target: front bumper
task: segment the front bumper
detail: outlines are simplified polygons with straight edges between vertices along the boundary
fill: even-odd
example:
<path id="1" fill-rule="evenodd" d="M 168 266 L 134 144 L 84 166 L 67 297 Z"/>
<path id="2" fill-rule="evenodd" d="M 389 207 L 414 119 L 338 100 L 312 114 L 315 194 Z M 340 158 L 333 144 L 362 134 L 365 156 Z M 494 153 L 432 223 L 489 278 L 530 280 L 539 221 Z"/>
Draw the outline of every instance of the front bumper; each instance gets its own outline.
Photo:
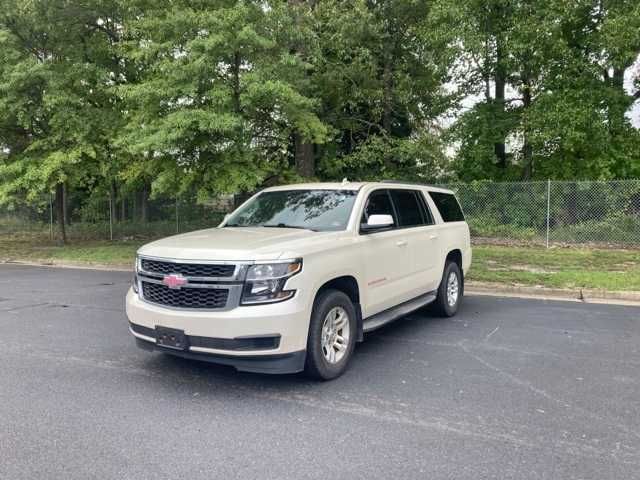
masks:
<path id="1" fill-rule="evenodd" d="M 130 332 L 136 339 L 139 346 L 148 349 L 154 349 L 178 356 L 234 366 L 239 370 L 256 372 L 279 373 L 291 373 L 304 369 L 305 354 L 309 321 L 308 309 L 304 299 L 298 297 L 276 304 L 237 307 L 226 311 L 199 311 L 165 308 L 142 300 L 130 288 L 126 300 L 126 312 L 130 322 Z M 182 330 L 189 340 L 187 350 L 175 350 L 156 345 L 155 330 L 157 326 Z"/>
<path id="2" fill-rule="evenodd" d="M 285 354 L 266 355 L 256 356 L 233 356 L 217 354 L 195 352 L 190 350 L 184 351 L 175 350 L 159 346 L 153 342 L 141 339 L 136 337 L 136 343 L 138 347 L 148 351 L 157 351 L 184 358 L 231 366 L 240 371 L 259 373 L 280 374 L 296 373 L 302 371 L 304 368 L 306 357 L 306 351 L 293 352 Z"/>

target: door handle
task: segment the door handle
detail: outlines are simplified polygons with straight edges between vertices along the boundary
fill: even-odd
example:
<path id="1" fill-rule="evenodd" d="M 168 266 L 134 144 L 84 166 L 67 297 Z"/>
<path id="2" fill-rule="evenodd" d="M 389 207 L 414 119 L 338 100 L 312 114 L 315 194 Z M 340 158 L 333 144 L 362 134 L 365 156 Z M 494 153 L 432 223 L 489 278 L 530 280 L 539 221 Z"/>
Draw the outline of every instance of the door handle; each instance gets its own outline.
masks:
<path id="1" fill-rule="evenodd" d="M 396 242 L 396 246 L 401 247 L 407 246 L 408 242 L 405 240 L 401 240 Z"/>
<path id="2" fill-rule="evenodd" d="M 429 239 L 432 240 L 437 239 L 438 237 L 438 235 L 436 234 L 431 234 L 430 236 L 429 234 Z"/>

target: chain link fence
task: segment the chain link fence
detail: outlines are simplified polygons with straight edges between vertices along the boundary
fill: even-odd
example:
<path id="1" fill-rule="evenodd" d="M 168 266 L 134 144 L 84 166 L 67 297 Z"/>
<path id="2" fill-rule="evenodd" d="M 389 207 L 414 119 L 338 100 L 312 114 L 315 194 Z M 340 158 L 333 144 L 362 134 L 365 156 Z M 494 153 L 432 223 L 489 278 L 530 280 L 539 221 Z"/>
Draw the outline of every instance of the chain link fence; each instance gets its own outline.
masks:
<path id="1" fill-rule="evenodd" d="M 456 192 L 464 210 L 474 238 L 485 241 L 526 243 L 550 245 L 555 244 L 589 244 L 614 247 L 640 247 L 640 180 L 623 180 L 619 181 L 553 181 L 531 182 L 481 182 L 443 185 Z"/>
<path id="2" fill-rule="evenodd" d="M 38 241 L 56 241 L 61 237 L 60 221 L 64 221 L 67 240 L 75 241 L 100 240 L 116 240 L 120 241 L 152 239 L 214 226 L 220 223 L 226 213 L 233 209 L 233 196 L 222 197 L 206 202 L 198 202 L 194 197 L 176 198 L 145 198 L 141 201 L 139 195 L 131 195 L 119 197 L 112 200 L 107 196 L 95 195 L 76 197 L 71 193 L 66 199 L 64 213 L 60 215 L 53 195 L 47 194 L 34 200 L 18 202 L 8 205 L 0 206 L 0 237 Z"/>
<path id="3" fill-rule="evenodd" d="M 463 207 L 475 241 L 494 243 L 508 243 L 550 245 L 559 244 L 572 245 L 591 244 L 599 246 L 640 248 L 640 180 L 617 181 L 583 181 L 571 182 L 551 181 L 529 182 L 480 182 L 442 185 L 455 191 Z M 71 193 L 66 201 L 65 228 L 69 240 L 145 240 L 217 225 L 225 214 L 233 209 L 234 196 L 227 196 L 200 202 L 193 197 L 141 199 L 137 194 L 124 195 L 111 201 L 108 195 Z M 38 199 L 0 206 L 0 237 L 54 242 L 60 236 L 57 209 L 53 197 L 47 193 Z"/>

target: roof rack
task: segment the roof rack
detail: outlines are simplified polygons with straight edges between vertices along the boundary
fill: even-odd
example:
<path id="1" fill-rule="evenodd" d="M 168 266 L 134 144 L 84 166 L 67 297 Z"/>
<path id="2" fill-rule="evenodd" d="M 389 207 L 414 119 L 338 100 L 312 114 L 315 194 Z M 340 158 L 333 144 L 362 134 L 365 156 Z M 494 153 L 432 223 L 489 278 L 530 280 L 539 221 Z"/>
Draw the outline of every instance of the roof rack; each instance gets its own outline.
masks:
<path id="1" fill-rule="evenodd" d="M 429 187 L 440 188 L 435 185 L 413 182 L 389 179 L 385 179 L 387 180 L 381 180 L 380 184 L 381 183 L 398 184 L 414 185 L 416 186 Z"/>

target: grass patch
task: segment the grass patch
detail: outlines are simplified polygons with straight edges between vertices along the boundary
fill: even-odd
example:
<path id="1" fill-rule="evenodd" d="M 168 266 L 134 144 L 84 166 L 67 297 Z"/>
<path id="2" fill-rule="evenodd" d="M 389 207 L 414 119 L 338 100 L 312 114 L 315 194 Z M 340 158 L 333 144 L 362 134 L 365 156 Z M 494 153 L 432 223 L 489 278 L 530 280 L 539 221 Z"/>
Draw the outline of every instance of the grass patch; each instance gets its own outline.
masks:
<path id="1" fill-rule="evenodd" d="M 514 285 L 535 285 L 558 288 L 583 288 L 613 290 L 640 291 L 640 251 L 585 248 L 542 248 L 484 245 L 477 245 L 473 250 L 474 257 L 469 279 L 478 281 L 504 283 Z M 104 241 L 73 241 L 62 247 L 50 242 L 5 237 L 0 240 L 0 261 L 29 261 L 47 263 L 68 263 L 72 264 L 128 266 L 132 263 L 137 248 L 148 240 L 112 242 Z"/>
<path id="2" fill-rule="evenodd" d="M 521 285 L 537 285 L 558 288 L 583 288 L 615 290 L 640 291 L 640 251 L 582 248 L 541 248 L 482 245 L 474 247 L 473 252 L 474 257 L 469 279 L 473 280 Z"/>
<path id="3" fill-rule="evenodd" d="M 44 242 L 4 239 L 0 239 L 0 261 L 26 261 L 48 263 L 67 263 L 74 264 L 127 266 L 132 265 L 136 250 L 143 242 L 118 242 L 96 241 L 72 242 L 62 247 L 50 242 Z"/>

